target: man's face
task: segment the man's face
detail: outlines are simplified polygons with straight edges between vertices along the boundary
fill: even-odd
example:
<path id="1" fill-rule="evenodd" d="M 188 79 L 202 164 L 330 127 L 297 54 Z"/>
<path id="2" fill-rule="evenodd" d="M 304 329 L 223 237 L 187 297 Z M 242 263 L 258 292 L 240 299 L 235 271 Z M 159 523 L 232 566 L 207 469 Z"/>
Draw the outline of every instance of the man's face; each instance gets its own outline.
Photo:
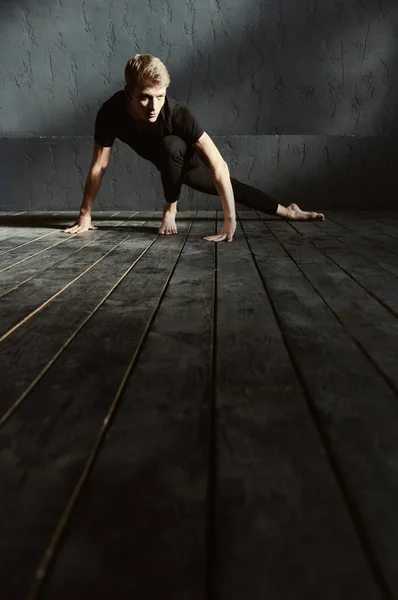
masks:
<path id="1" fill-rule="evenodd" d="M 155 123 L 165 102 L 166 92 L 166 88 L 160 86 L 149 84 L 148 86 L 142 87 L 135 87 L 130 97 L 129 103 L 132 115 L 136 118 L 151 123 Z"/>

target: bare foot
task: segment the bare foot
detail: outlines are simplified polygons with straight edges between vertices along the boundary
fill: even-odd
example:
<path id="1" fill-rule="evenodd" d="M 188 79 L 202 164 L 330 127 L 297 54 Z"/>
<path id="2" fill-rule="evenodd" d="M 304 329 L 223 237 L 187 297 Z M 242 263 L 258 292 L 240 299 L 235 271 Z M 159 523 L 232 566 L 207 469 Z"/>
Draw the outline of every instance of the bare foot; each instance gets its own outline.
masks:
<path id="1" fill-rule="evenodd" d="M 175 220 L 176 212 L 166 211 L 163 214 L 163 220 L 161 225 L 158 231 L 158 234 L 163 235 L 170 235 L 177 234 L 177 228 Z"/>
<path id="2" fill-rule="evenodd" d="M 285 218 L 292 220 L 325 220 L 325 217 L 323 213 L 314 212 L 310 211 L 302 211 L 297 204 L 291 203 L 287 208 L 288 214 Z"/>

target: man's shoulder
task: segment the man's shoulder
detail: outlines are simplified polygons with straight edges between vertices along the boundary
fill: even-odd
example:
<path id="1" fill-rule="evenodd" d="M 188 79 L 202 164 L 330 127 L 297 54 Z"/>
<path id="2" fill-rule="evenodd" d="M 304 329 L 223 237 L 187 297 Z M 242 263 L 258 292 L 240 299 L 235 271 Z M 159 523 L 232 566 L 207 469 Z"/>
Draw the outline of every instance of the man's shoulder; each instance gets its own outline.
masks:
<path id="1" fill-rule="evenodd" d="M 170 120 L 174 123 L 178 123 L 183 122 L 188 118 L 191 113 L 190 109 L 185 102 L 168 96 L 167 98 L 168 102 L 168 112 Z"/>
<path id="2" fill-rule="evenodd" d="M 101 111 L 108 112 L 108 111 L 112 113 L 117 110 L 124 105 L 125 98 L 125 94 L 124 90 L 120 90 L 115 93 L 103 102 L 100 108 Z"/>
<path id="3" fill-rule="evenodd" d="M 180 105 L 181 103 L 181 102 L 173 97 L 172 97 L 167 94 L 166 98 L 167 100 L 168 106 L 169 104 L 170 109 L 172 109 Z"/>

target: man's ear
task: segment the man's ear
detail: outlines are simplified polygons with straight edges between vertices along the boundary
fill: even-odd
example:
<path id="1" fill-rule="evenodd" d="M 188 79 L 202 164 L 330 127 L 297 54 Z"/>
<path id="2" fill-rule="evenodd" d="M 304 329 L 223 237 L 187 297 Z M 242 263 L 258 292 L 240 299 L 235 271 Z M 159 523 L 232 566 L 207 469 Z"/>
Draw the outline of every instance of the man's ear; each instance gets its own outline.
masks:
<path id="1" fill-rule="evenodd" d="M 134 87 L 126 83 L 124 87 L 125 93 L 129 100 L 130 99 L 131 99 L 134 89 Z"/>

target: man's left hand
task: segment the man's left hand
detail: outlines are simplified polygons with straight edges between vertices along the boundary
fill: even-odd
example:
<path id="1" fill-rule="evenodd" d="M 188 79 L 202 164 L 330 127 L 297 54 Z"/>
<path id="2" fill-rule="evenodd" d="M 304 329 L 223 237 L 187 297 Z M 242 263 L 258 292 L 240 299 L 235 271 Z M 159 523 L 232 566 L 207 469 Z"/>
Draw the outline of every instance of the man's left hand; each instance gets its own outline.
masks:
<path id="1" fill-rule="evenodd" d="M 206 241 L 219 242 L 224 241 L 232 242 L 233 238 L 236 228 L 236 219 L 231 219 L 225 221 L 220 233 L 216 235 L 208 236 L 204 238 Z"/>

